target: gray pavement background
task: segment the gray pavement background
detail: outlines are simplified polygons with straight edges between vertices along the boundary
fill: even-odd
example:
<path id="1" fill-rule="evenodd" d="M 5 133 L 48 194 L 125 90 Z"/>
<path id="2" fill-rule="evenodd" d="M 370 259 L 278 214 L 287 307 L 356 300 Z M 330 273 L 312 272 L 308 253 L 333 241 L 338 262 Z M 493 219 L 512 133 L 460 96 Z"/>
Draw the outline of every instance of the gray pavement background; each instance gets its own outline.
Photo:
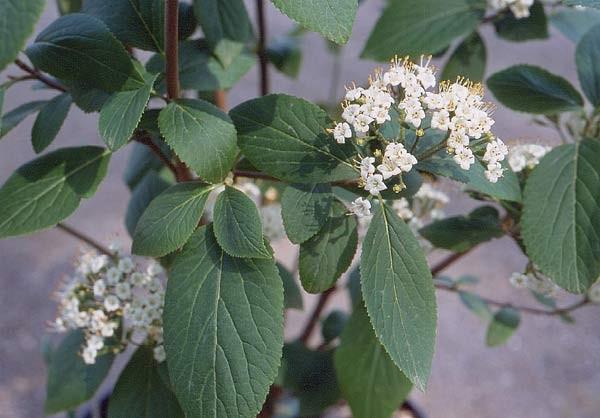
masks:
<path id="1" fill-rule="evenodd" d="M 453 294 L 439 293 L 439 331 L 433 371 L 427 392 L 412 395 L 431 418 L 600 418 L 600 308 L 588 308 L 576 313 L 577 324 L 570 326 L 555 319 L 525 316 L 518 332 L 505 347 L 489 349 L 484 346 L 485 325 L 464 308 Z M 0 418 L 29 418 L 42 416 L 45 374 L 40 348 L 47 321 L 53 319 L 55 304 L 49 297 L 62 277 L 71 271 L 70 264 L 81 245 L 58 230 L 50 230 L 31 236 L 0 241 Z M 69 223 L 105 242 L 116 240 L 127 246 L 129 242 L 122 221 L 129 194 L 121 179 L 128 151 L 123 151 L 113 157 L 109 174 L 94 197 L 84 202 Z M 524 293 L 511 289 L 507 281 L 510 273 L 523 267 L 525 262 L 518 249 L 509 240 L 501 239 L 481 247 L 447 272 L 454 275 L 465 273 L 473 274 L 483 279 L 477 290 L 488 296 L 524 303 L 533 303 Z M 487 26 L 482 30 L 488 49 L 488 74 L 516 63 L 531 63 L 541 65 L 576 82 L 573 45 L 553 30 L 551 40 L 516 44 L 497 40 Z M 290 80 L 273 73 L 273 91 L 294 94 L 315 101 L 327 101 L 332 61 L 318 35 L 310 34 L 304 40 L 304 62 L 299 80 Z M 376 64 L 358 60 L 361 48 L 382 6 L 382 0 L 370 0 L 360 9 L 353 36 L 344 52 L 338 92 L 350 81 L 364 82 Z M 532 124 L 529 117 L 499 107 L 496 113 L 496 133 L 506 140 L 523 139 L 530 141 L 553 142 L 557 139 L 553 132 Z M 15 168 L 34 157 L 30 142 L 31 117 L 0 143 L 0 178 L 3 182 Z M 101 144 L 97 131 L 97 119 L 74 108 L 52 148 L 83 143 Z M 258 91 L 255 67 L 228 96 L 231 105 L 254 97 Z M 271 36 L 285 33 L 292 25 L 287 18 L 269 5 L 268 13 Z M 25 85 L 10 90 L 5 103 L 5 110 L 38 96 Z M 289 262 L 296 251 L 285 243 L 277 243 L 278 255 Z M 295 336 L 303 316 L 292 313 L 287 337 Z M 474 204 L 459 197 L 448 211 L 460 213 Z M 52 1 L 39 27 L 46 25 L 57 16 Z M 346 306 L 345 296 L 341 294 L 334 299 L 333 306 Z M 315 298 L 306 297 L 308 312 Z M 253 16 L 253 4 L 248 0 L 249 10 Z M 8 73 L 19 73 L 15 68 Z"/>

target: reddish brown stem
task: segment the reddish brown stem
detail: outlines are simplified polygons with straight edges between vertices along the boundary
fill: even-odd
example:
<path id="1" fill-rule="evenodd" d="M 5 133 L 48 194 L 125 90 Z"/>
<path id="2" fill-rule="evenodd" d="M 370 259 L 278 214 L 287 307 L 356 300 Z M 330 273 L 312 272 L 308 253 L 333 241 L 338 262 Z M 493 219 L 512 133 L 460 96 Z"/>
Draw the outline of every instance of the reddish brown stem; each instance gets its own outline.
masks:
<path id="1" fill-rule="evenodd" d="M 21 69 L 29 74 L 31 78 L 36 79 L 42 82 L 48 86 L 52 88 L 62 92 L 66 92 L 68 90 L 64 86 L 51 78 L 45 75 L 37 69 L 31 67 L 22 61 L 17 58 L 14 62 L 16 66 L 17 66 Z"/>
<path id="2" fill-rule="evenodd" d="M 94 248 L 100 252 L 104 254 L 112 257 L 114 254 L 107 248 L 101 244 L 90 237 L 72 227 L 69 226 L 63 223 L 58 223 L 56 226 L 57 228 L 70 235 L 85 243 Z"/>
<path id="3" fill-rule="evenodd" d="M 336 290 L 336 287 L 334 286 L 321 294 L 315 307 L 308 321 L 305 326 L 305 328 L 300 337 L 300 339 L 305 345 L 311 336 L 313 331 L 317 324 L 320 318 L 321 314 L 325 307 L 329 299 L 333 294 Z"/>
<path id="4" fill-rule="evenodd" d="M 225 112 L 227 112 L 227 96 L 225 91 L 223 90 L 216 90 L 214 93 L 214 101 L 215 105 Z"/>
<path id="5" fill-rule="evenodd" d="M 259 33 L 257 47 L 257 53 L 259 61 L 260 71 L 260 94 L 263 96 L 269 94 L 270 89 L 269 70 L 269 64 L 266 50 L 267 28 L 265 10 L 264 0 L 256 0 L 256 7 L 258 23 Z"/>
<path id="6" fill-rule="evenodd" d="M 179 98 L 180 93 L 178 53 L 178 0 L 166 0 L 165 5 L 165 32 L 166 66 L 167 97 L 172 100 Z"/>
<path id="7" fill-rule="evenodd" d="M 166 157 L 160 148 L 160 147 L 155 144 L 149 137 L 145 136 L 135 136 L 133 139 L 138 142 L 145 145 L 160 159 L 163 164 L 169 168 L 169 169 L 174 175 L 179 182 L 180 179 L 178 178 L 179 174 L 178 169 L 169 158 Z"/>

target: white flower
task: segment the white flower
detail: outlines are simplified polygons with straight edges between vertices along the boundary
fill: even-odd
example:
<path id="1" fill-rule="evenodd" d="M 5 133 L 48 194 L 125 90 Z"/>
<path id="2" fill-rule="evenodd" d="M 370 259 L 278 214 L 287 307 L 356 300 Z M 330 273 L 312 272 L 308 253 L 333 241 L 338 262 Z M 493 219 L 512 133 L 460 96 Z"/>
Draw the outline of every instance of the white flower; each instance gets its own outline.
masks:
<path id="1" fill-rule="evenodd" d="M 114 295 L 110 295 L 106 297 L 104 301 L 104 305 L 105 309 L 109 312 L 115 311 L 120 308 L 120 303 L 118 298 Z"/>
<path id="2" fill-rule="evenodd" d="M 92 273 L 97 274 L 103 268 L 107 265 L 109 261 L 109 257 L 106 255 L 99 255 L 92 258 L 90 264 L 90 269 Z"/>
<path id="3" fill-rule="evenodd" d="M 596 304 L 600 304 L 600 282 L 598 282 L 592 286 L 588 291 L 588 297 L 591 302 Z"/>
<path id="4" fill-rule="evenodd" d="M 385 84 L 391 85 L 395 87 L 405 82 L 406 70 L 403 65 L 393 65 L 388 71 L 383 74 L 383 80 Z"/>
<path id="5" fill-rule="evenodd" d="M 352 125 L 353 125 L 356 119 L 356 118 L 360 113 L 360 105 L 356 104 L 350 104 L 344 108 L 342 115 L 342 118 L 348 123 Z"/>
<path id="6" fill-rule="evenodd" d="M 351 138 L 352 136 L 352 132 L 349 124 L 345 122 L 341 122 L 343 123 L 338 123 L 333 130 L 333 134 L 334 138 L 338 143 L 343 144 L 344 144 L 347 138 Z"/>
<path id="7" fill-rule="evenodd" d="M 398 167 L 394 161 L 385 156 L 381 164 L 377 166 L 377 170 L 380 172 L 384 179 L 388 179 L 396 175 L 400 174 L 402 170 Z"/>
<path id="8" fill-rule="evenodd" d="M 360 87 L 355 87 L 355 88 L 348 90 L 345 96 L 346 100 L 351 101 L 355 101 L 359 100 L 362 96 L 364 91 L 364 89 Z"/>
<path id="9" fill-rule="evenodd" d="M 508 149 L 506 145 L 499 139 L 495 139 L 497 140 L 491 142 L 486 145 L 486 150 L 484 155 L 482 159 L 487 162 L 494 163 L 499 162 L 504 160 L 506 155 L 508 155 Z"/>
<path id="10" fill-rule="evenodd" d="M 114 335 L 114 331 L 119 327 L 118 323 L 114 322 L 105 322 L 100 326 L 99 331 L 103 337 L 111 337 Z"/>
<path id="11" fill-rule="evenodd" d="M 392 207 L 395 211 L 399 217 L 406 221 L 412 219 L 414 215 L 410 207 L 408 200 L 403 197 L 393 202 Z"/>
<path id="12" fill-rule="evenodd" d="M 528 276 L 523 273 L 515 272 L 510 276 L 509 280 L 512 285 L 516 288 L 527 288 L 528 286 Z"/>
<path id="13" fill-rule="evenodd" d="M 371 203 L 366 199 L 359 197 L 351 203 L 350 207 L 350 211 L 359 217 L 367 217 L 371 215 Z"/>
<path id="14" fill-rule="evenodd" d="M 383 181 L 383 176 L 379 174 L 374 174 L 367 177 L 366 182 L 364 189 L 368 191 L 371 195 L 378 195 L 380 191 L 387 189 L 387 187 Z"/>
<path id="15" fill-rule="evenodd" d="M 135 267 L 135 265 L 131 259 L 132 258 L 126 257 L 121 259 L 120 258 L 118 265 L 118 269 L 123 273 L 129 273 L 133 271 Z"/>
<path id="16" fill-rule="evenodd" d="M 375 165 L 374 167 L 375 158 L 373 157 L 366 157 L 361 160 L 360 166 L 361 176 L 364 180 L 366 180 L 368 176 L 369 176 L 375 172 Z"/>
<path id="17" fill-rule="evenodd" d="M 163 267 L 157 262 L 153 261 L 148 265 L 147 270 L 147 274 L 151 276 L 161 275 L 164 271 Z"/>
<path id="18" fill-rule="evenodd" d="M 143 273 L 137 272 L 135 272 L 130 275 L 129 280 L 132 285 L 136 287 L 142 287 L 148 279 L 147 278 Z"/>
<path id="19" fill-rule="evenodd" d="M 450 125 L 450 121 L 449 112 L 443 109 L 438 112 L 434 112 L 432 116 L 431 123 L 431 128 L 438 129 L 443 131 L 447 131 Z"/>
<path id="20" fill-rule="evenodd" d="M 413 165 L 417 164 L 417 159 L 413 155 L 408 152 L 402 144 L 398 143 L 391 143 L 387 145 L 384 155 L 384 159 L 387 158 L 393 162 L 401 171 L 407 172 L 411 170 Z"/>
<path id="21" fill-rule="evenodd" d="M 358 135 L 367 133 L 369 130 L 369 125 L 373 122 L 373 118 L 365 114 L 362 113 L 357 116 L 354 120 L 353 126 Z"/>
<path id="22" fill-rule="evenodd" d="M 130 284 L 125 282 L 120 282 L 122 283 L 118 283 L 115 287 L 115 293 L 121 300 L 125 300 L 130 298 L 131 296 L 131 289 Z"/>
<path id="23" fill-rule="evenodd" d="M 122 272 L 118 269 L 114 267 L 112 267 L 107 270 L 106 275 L 106 282 L 110 285 L 114 285 L 119 282 L 122 276 Z"/>
<path id="24" fill-rule="evenodd" d="M 95 282 L 93 286 L 93 290 L 94 296 L 98 297 L 99 298 L 103 296 L 104 296 L 106 289 L 106 284 L 104 280 L 100 279 Z"/>
<path id="25" fill-rule="evenodd" d="M 90 347 L 86 347 L 83 351 L 82 353 L 82 357 L 84 361 L 84 363 L 89 364 L 89 365 L 94 364 L 97 356 L 97 350 L 94 349 Z"/>
<path id="26" fill-rule="evenodd" d="M 89 348 L 91 348 L 97 351 L 101 350 L 104 346 L 104 340 L 102 337 L 95 335 L 90 335 L 86 340 L 88 349 Z"/>
<path id="27" fill-rule="evenodd" d="M 504 170 L 501 165 L 500 163 L 495 162 L 487 164 L 487 168 L 484 173 L 487 180 L 492 183 L 496 183 L 503 175 Z"/>
<path id="28" fill-rule="evenodd" d="M 156 346 L 153 350 L 154 359 L 158 362 L 163 362 L 166 358 L 166 353 L 163 345 L 158 345 L 160 346 Z"/>
<path id="29" fill-rule="evenodd" d="M 430 56 L 428 60 L 424 65 L 421 61 L 421 65 L 414 65 L 417 72 L 417 78 L 420 82 L 424 89 L 428 89 L 434 87 L 436 84 L 436 80 L 434 71 L 429 65 L 431 60 Z"/>
<path id="30" fill-rule="evenodd" d="M 508 162 L 511 168 L 515 172 L 520 172 L 526 168 L 531 169 L 538 165 L 542 157 L 550 151 L 552 147 L 533 144 L 525 144 L 521 145 L 511 146 L 508 156 Z"/>
<path id="31" fill-rule="evenodd" d="M 469 148 L 465 147 L 460 147 L 455 149 L 455 154 L 453 158 L 456 163 L 464 170 L 469 170 L 470 166 L 475 162 L 474 156 L 472 152 Z"/>

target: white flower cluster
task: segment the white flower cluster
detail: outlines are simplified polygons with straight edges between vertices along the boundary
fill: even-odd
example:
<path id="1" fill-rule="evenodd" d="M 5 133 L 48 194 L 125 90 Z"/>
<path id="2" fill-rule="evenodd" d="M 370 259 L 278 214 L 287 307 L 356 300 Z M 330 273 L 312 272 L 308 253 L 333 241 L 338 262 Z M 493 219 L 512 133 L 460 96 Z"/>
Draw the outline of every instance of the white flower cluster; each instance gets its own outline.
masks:
<path id="1" fill-rule="evenodd" d="M 523 144 L 521 145 L 511 146 L 508 157 L 508 162 L 512 170 L 516 173 L 520 172 L 527 168 L 530 170 L 539 164 L 541 158 L 549 152 L 552 148 L 548 146 L 533 144 Z"/>
<path id="2" fill-rule="evenodd" d="M 509 279 L 510 282 L 514 287 L 522 289 L 528 289 L 540 294 L 548 296 L 554 296 L 559 289 L 550 279 L 545 276 L 534 267 L 533 271 L 521 273 L 522 272 L 516 272 L 511 275 Z"/>
<path id="3" fill-rule="evenodd" d="M 534 0 L 488 0 L 488 3 L 491 9 L 496 12 L 504 9 L 509 8 L 513 14 L 517 19 L 528 18 L 530 15 L 530 8 L 534 5 Z"/>
<path id="4" fill-rule="evenodd" d="M 76 274 L 59 293 L 59 305 L 58 314 L 53 324 L 54 329 L 61 332 L 78 329 L 84 330 L 86 342 L 81 353 L 85 364 L 93 364 L 100 353 L 123 351 L 129 341 L 138 345 L 147 344 L 153 347 L 155 359 L 160 362 L 165 361 L 165 352 L 163 344 L 162 314 L 164 302 L 164 289 L 160 276 L 163 271 L 160 265 L 152 261 L 143 273 L 132 259 L 115 251 L 115 256 L 99 255 L 94 252 L 84 253 L 77 262 Z"/>
<path id="5" fill-rule="evenodd" d="M 399 143 L 389 143 L 386 148 L 382 158 L 381 163 L 375 166 L 376 157 L 364 157 L 360 162 L 361 182 L 364 186 L 364 189 L 372 195 L 376 196 L 382 191 L 388 189 L 384 181 L 401 174 L 403 172 L 409 172 L 417 162 L 417 159 L 405 149 L 403 145 Z"/>

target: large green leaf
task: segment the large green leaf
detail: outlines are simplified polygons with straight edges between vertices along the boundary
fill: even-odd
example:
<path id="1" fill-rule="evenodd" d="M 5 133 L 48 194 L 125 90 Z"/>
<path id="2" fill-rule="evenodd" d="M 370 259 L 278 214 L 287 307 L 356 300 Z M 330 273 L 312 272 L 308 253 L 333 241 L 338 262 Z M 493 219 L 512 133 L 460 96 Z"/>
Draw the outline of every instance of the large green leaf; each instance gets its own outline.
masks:
<path id="1" fill-rule="evenodd" d="M 285 345 L 283 349 L 282 369 L 284 373 L 284 387 L 293 390 L 300 402 L 299 417 L 318 417 L 328 407 L 336 403 L 340 398 L 340 391 L 337 382 L 333 356 L 334 350 L 330 349 L 320 350 L 312 350 L 308 348 L 300 340 Z"/>
<path id="2" fill-rule="evenodd" d="M 396 366 L 377 338 L 373 330 L 364 306 L 357 304 L 341 337 L 341 343 L 334 356 L 337 375 L 340 388 L 344 397 L 348 401 L 354 418 L 389 418 L 392 414 L 402 403 L 412 388 L 412 384 Z"/>
<path id="3" fill-rule="evenodd" d="M 138 89 L 130 90 L 114 93 L 104 105 L 100 113 L 99 124 L 99 129 L 100 135 L 108 147 L 114 152 L 124 146 L 129 140 L 139 124 L 151 94 L 156 76 L 146 76 L 146 83 Z"/>
<path id="4" fill-rule="evenodd" d="M 0 138 L 4 137 L 7 134 L 27 117 L 43 108 L 49 101 L 44 100 L 38 100 L 23 104 L 1 116 L 0 127 Z"/>
<path id="5" fill-rule="evenodd" d="M 38 35 L 34 43 L 26 49 L 26 53 L 33 63 L 39 68 L 61 79 L 82 81 L 88 85 L 108 92 L 117 91 L 124 85 L 128 78 L 132 77 L 142 83 L 142 78 L 134 69 L 131 58 L 121 43 L 113 36 L 104 23 L 89 15 L 77 13 L 63 16 L 52 23 Z"/>
<path id="6" fill-rule="evenodd" d="M 527 182 L 524 193 L 524 206 L 522 220 L 522 234 L 528 255 L 535 264 L 559 286 L 572 292 L 583 293 L 597 280 L 600 273 L 600 187 L 600 142 L 596 139 L 585 139 L 578 143 L 559 146 L 546 155 L 532 173 Z"/>
<path id="7" fill-rule="evenodd" d="M 175 396 L 168 386 L 162 380 L 159 369 L 161 365 L 154 359 L 152 350 L 147 345 L 138 348 L 119 377 L 109 400 L 108 418 L 184 418 L 185 416 L 179 405 Z"/>
<path id="8" fill-rule="evenodd" d="M 132 252 L 136 254 L 157 257 L 161 257 L 183 246 L 199 224 L 208 195 L 214 187 L 200 182 L 187 182 L 174 185 L 153 199 L 138 221 L 133 238 Z"/>
<path id="9" fill-rule="evenodd" d="M 154 199 L 169 187 L 170 183 L 159 175 L 158 171 L 150 170 L 143 175 L 143 177 L 132 188 L 132 194 L 126 211 L 125 220 L 125 225 L 129 233 L 133 238 L 139 220 L 153 199 Z"/>
<path id="10" fill-rule="evenodd" d="M 253 55 L 245 51 L 235 56 L 226 69 L 212 53 L 206 42 L 202 40 L 191 40 L 180 43 L 179 56 L 180 84 L 183 89 L 191 89 L 206 92 L 229 89 L 235 85 L 250 69 L 257 61 Z M 156 73 L 164 72 L 165 64 L 164 57 L 157 53 L 146 64 L 148 71 Z M 163 78 L 157 87 L 157 91 L 165 91 L 166 86 Z"/>
<path id="11" fill-rule="evenodd" d="M 537 0 L 530 9 L 530 16 L 526 18 L 516 18 L 512 13 L 508 14 L 494 23 L 498 35 L 502 38 L 511 41 L 521 42 L 538 39 L 545 39 L 549 37 L 547 19 L 544 6 Z"/>
<path id="12" fill-rule="evenodd" d="M 74 103 L 82 110 L 86 113 L 95 112 L 99 111 L 110 97 L 110 93 L 104 91 L 89 85 L 85 81 L 79 80 L 62 80 L 67 87 L 69 92 L 72 97 Z"/>
<path id="13" fill-rule="evenodd" d="M 96 17 L 104 22 L 120 41 L 128 45 L 141 49 L 162 52 L 164 43 L 164 0 L 85 0 L 83 11 Z"/>
<path id="14" fill-rule="evenodd" d="M 236 130 L 228 116 L 210 103 L 200 100 L 182 99 L 172 102 L 161 111 L 159 118 L 160 129 L 166 140 L 178 156 L 205 180 L 212 182 L 219 182 L 229 173 L 233 166 L 237 153 L 236 138 Z"/>
<path id="15" fill-rule="evenodd" d="M 585 34 L 577 45 L 576 54 L 576 61 L 579 80 L 585 95 L 595 107 L 600 107 L 600 70 L 597 65 L 600 59 L 600 23 L 591 29 Z"/>
<path id="16" fill-rule="evenodd" d="M 349 216 L 346 207 L 337 200 L 333 204 L 328 218 L 319 232 L 307 241 L 301 244 L 299 258 L 299 274 L 304 289 L 311 293 L 320 293 L 332 287 L 340 276 L 348 269 L 354 257 L 356 251 L 358 240 L 357 228 L 358 224 L 355 216 Z"/>
<path id="17" fill-rule="evenodd" d="M 536 114 L 552 114 L 562 112 L 578 110 L 583 106 L 583 100 L 575 88 L 566 80 L 539 67 L 528 65 L 517 65 L 493 74 L 487 81 L 487 85 L 497 99 L 504 105 L 514 110 Z"/>
<path id="18" fill-rule="evenodd" d="M 85 341 L 83 333 L 79 331 L 73 331 L 67 335 L 56 349 L 51 351 L 48 368 L 47 394 L 44 409 L 46 414 L 50 415 L 63 411 L 73 410 L 78 406 L 91 398 L 105 379 L 113 362 L 113 355 L 107 354 L 97 357 L 95 364 L 89 365 L 85 364 L 80 354 L 81 348 Z"/>
<path id="19" fill-rule="evenodd" d="M 481 163 L 477 161 L 471 166 L 469 170 L 463 170 L 453 159 L 450 155 L 443 151 L 427 160 L 421 161 L 417 167 L 419 170 L 450 178 L 465 184 L 474 190 L 502 200 L 521 202 L 521 189 L 518 178 L 506 164 L 504 166 L 505 169 L 503 177 L 496 183 L 490 183 L 484 175 L 485 168 Z"/>
<path id="20" fill-rule="evenodd" d="M 272 0 L 273 4 L 289 17 L 310 30 L 320 33 L 328 39 L 339 44 L 342 44 L 347 42 L 351 34 L 358 4 L 357 0 L 323 0 L 319 1 L 309 0 Z"/>
<path id="21" fill-rule="evenodd" d="M 459 77 L 465 77 L 473 81 L 482 81 L 484 76 L 487 56 L 485 44 L 477 32 L 473 32 L 471 35 L 464 39 L 461 43 L 453 52 L 442 72 L 441 79 L 454 81 Z"/>
<path id="22" fill-rule="evenodd" d="M 39 18 L 46 4 L 45 0 L 0 0 L 0 40 L 0 72 L 11 62 L 15 59 L 34 29 L 35 24 Z"/>
<path id="23" fill-rule="evenodd" d="M 487 330 L 486 337 L 486 344 L 491 347 L 502 345 L 510 338 L 517 328 L 520 322 L 520 315 L 519 311 L 509 306 L 507 306 L 502 308 L 494 314 L 493 318 Z"/>
<path id="24" fill-rule="evenodd" d="M 456 252 L 464 252 L 476 246 L 481 243 L 492 239 L 501 237 L 504 233 L 501 226 L 498 210 L 490 206 L 484 206 L 474 210 L 466 216 L 456 216 L 436 221 L 420 229 L 419 233 L 436 247 L 450 250 Z"/>
<path id="25" fill-rule="evenodd" d="M 282 214 L 283 222 L 287 235 L 291 242 L 298 244 L 302 243 L 314 236 L 323 226 L 328 218 L 333 200 L 333 196 L 330 184 L 298 184 L 287 186 L 281 198 Z"/>
<path id="26" fill-rule="evenodd" d="M 225 252 L 234 257 L 267 258 L 271 258 L 271 254 L 265 246 L 262 231 L 262 222 L 257 208 L 253 201 L 241 191 L 227 185 L 225 189 L 218 197 L 214 208 L 214 230 L 216 239 Z"/>
<path id="27" fill-rule="evenodd" d="M 273 260 L 233 258 L 227 255 L 218 245 L 210 225 L 199 228 L 176 258 L 170 272 L 166 295 L 164 317 L 165 341 L 170 377 L 175 392 L 187 416 L 222 418 L 255 417 L 261 408 L 271 384 L 277 375 L 283 342 L 283 287 Z"/>
<path id="28" fill-rule="evenodd" d="M 64 93 L 49 101 L 40 111 L 36 119 L 32 129 L 32 142 L 33 148 L 36 153 L 40 153 L 45 149 L 53 142 L 61 128 L 68 114 L 72 102 L 71 95 Z"/>
<path id="29" fill-rule="evenodd" d="M 397 55 L 402 56 L 409 55 L 434 54 L 443 50 L 451 44 L 454 39 L 471 33 L 476 29 L 484 15 L 487 5 L 485 0 L 445 0 L 442 5 L 438 0 L 391 0 L 381 16 L 369 38 L 362 53 L 362 57 L 382 61 L 386 61 Z"/>
<path id="30" fill-rule="evenodd" d="M 243 103 L 232 110 L 230 114 L 237 128 L 239 145 L 243 153 L 253 165 L 269 174 L 288 181 L 303 183 L 325 182 L 352 179 L 357 178 L 358 174 L 350 161 L 353 157 L 354 149 L 351 144 L 338 144 L 324 131 L 333 125 L 325 111 L 310 102 L 290 96 L 277 94 L 251 100 Z"/>
<path id="31" fill-rule="evenodd" d="M 0 189 L 0 237 L 5 237 L 26 234 L 53 226 L 73 213 L 79 205 L 81 199 L 91 197 L 106 174 L 110 153 L 102 148 L 89 146 L 60 149 L 38 158 L 20 167 L 6 182 Z"/>
<path id="32" fill-rule="evenodd" d="M 435 294 L 431 274 L 422 249 L 408 226 L 388 206 L 377 207 L 364 241 L 360 267 L 362 294 L 376 334 L 394 362 L 419 389 L 424 390 L 430 373 L 435 342 L 437 314 Z"/>
<path id="33" fill-rule="evenodd" d="M 214 0 L 193 0 L 194 11 L 202 28 L 205 37 L 211 48 L 218 57 L 225 67 L 229 66 L 235 56 L 241 52 L 243 45 L 253 38 L 252 23 L 251 23 L 243 0 L 230 0 L 226 1 Z"/>
<path id="34" fill-rule="evenodd" d="M 573 42 L 578 43 L 585 33 L 594 26 L 600 23 L 600 11 L 591 9 L 582 10 L 567 8 L 561 8 L 554 13 L 550 15 L 550 21 L 562 34 Z"/>

